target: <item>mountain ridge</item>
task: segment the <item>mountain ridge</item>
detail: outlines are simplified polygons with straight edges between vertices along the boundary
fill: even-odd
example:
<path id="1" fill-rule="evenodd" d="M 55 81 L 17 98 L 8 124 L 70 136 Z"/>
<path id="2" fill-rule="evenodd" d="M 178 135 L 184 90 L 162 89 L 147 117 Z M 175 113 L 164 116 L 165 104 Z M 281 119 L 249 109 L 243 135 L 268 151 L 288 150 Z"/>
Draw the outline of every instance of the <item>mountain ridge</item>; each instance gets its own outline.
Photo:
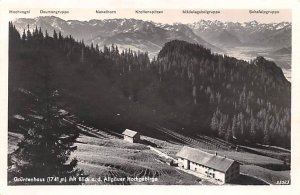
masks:
<path id="1" fill-rule="evenodd" d="M 204 40 L 195 34 L 190 28 L 183 24 L 174 26 L 170 25 L 162 25 L 159 23 L 134 19 L 113 19 L 97 20 L 93 19 L 88 21 L 70 20 L 64 20 L 53 16 L 49 17 L 43 16 L 45 17 L 37 17 L 33 19 L 28 19 L 20 18 L 15 20 L 14 24 L 21 33 L 29 25 L 29 29 L 33 29 L 37 26 L 39 26 L 43 29 L 50 31 L 56 30 L 61 32 L 64 35 L 72 34 L 75 39 L 80 40 L 84 39 L 87 44 L 99 44 L 100 46 L 113 44 L 114 42 L 118 42 L 119 46 L 125 48 L 130 45 L 140 50 L 157 53 L 159 49 L 163 46 L 163 44 L 173 39 L 178 39 L 201 44 L 216 51 L 220 51 L 222 50 Z M 125 33 L 128 36 L 124 36 Z"/>
<path id="2" fill-rule="evenodd" d="M 278 47 L 287 46 L 287 47 L 291 45 L 291 36 L 292 22 L 267 23 L 260 23 L 256 21 L 251 21 L 242 23 L 238 22 L 223 22 L 216 20 L 213 21 L 209 20 L 201 20 L 188 25 L 197 35 L 201 36 L 205 39 L 209 41 L 214 39 L 221 31 L 225 30 L 238 38 L 242 42 L 248 45 L 265 45 Z M 223 43 L 219 41 L 219 44 Z"/>

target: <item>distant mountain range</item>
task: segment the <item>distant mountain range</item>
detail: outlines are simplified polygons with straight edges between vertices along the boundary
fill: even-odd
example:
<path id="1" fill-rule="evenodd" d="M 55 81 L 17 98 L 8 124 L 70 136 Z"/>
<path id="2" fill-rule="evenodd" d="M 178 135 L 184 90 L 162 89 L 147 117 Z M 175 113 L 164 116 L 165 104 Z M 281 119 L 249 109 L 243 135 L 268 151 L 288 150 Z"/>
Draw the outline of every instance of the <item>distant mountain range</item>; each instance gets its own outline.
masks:
<path id="1" fill-rule="evenodd" d="M 282 48 L 277 50 L 273 52 L 274 54 L 281 55 L 291 54 L 292 50 L 292 48 L 290 47 L 284 47 Z"/>
<path id="2" fill-rule="evenodd" d="M 243 45 L 256 46 L 279 47 L 287 47 L 291 46 L 291 32 L 292 26 L 290 22 L 270 23 L 260 23 L 256 21 L 246 22 L 242 23 L 236 22 L 225 22 L 205 20 L 201 20 L 192 24 L 188 24 L 195 34 L 202 37 L 206 40 L 216 45 L 223 45 L 227 46 L 232 44 L 233 46 L 242 44 Z"/>
<path id="3" fill-rule="evenodd" d="M 132 19 L 118 19 L 96 20 L 84 21 L 70 20 L 66 21 L 57 17 L 49 16 L 44 17 L 39 17 L 32 19 L 19 18 L 14 21 L 16 28 L 22 32 L 29 24 L 29 29 L 33 29 L 37 26 L 47 31 L 51 34 L 53 30 L 60 31 L 63 35 L 67 35 L 71 34 L 74 38 L 79 40 L 83 39 L 88 44 L 99 44 L 100 46 L 113 44 L 117 44 L 121 49 L 128 48 L 135 50 L 139 50 L 157 53 L 165 43 L 171 40 L 177 39 L 200 44 L 215 51 L 220 51 L 220 49 L 209 43 L 198 36 L 187 25 L 181 24 L 170 25 L 166 24 L 160 24 L 147 21 Z"/>
<path id="4" fill-rule="evenodd" d="M 287 22 L 264 24 L 266 23 L 259 23 L 255 21 L 242 23 L 226 22 L 203 20 L 190 24 L 185 24 L 177 23 L 170 25 L 134 19 L 112 19 L 83 21 L 73 20 L 65 20 L 52 16 L 45 16 L 31 19 L 25 18 L 15 19 L 14 24 L 18 30 L 22 32 L 29 25 L 29 29 L 33 29 L 37 26 L 51 34 L 53 30 L 60 31 L 63 35 L 67 35 L 71 34 L 76 40 L 83 40 L 88 44 L 99 44 L 99 46 L 114 44 L 118 45 L 120 49 L 130 48 L 133 50 L 147 51 L 152 56 L 156 55 L 166 42 L 176 39 L 199 44 L 211 49 L 214 52 L 222 52 L 224 48 L 244 45 L 249 46 L 259 46 L 274 47 L 274 51 L 281 48 L 291 46 L 291 23 Z"/>

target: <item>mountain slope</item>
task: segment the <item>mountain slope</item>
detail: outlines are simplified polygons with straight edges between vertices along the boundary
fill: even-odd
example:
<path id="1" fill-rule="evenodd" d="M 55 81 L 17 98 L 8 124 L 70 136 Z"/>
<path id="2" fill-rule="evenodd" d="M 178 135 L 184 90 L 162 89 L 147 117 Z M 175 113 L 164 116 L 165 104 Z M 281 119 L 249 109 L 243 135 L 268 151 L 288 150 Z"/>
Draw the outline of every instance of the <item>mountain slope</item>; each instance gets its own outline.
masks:
<path id="1" fill-rule="evenodd" d="M 127 128 L 139 129 L 140 133 L 153 137 L 162 135 L 153 130 L 156 124 L 193 137 L 204 134 L 239 143 L 259 143 L 279 145 L 290 148 L 290 105 L 291 87 L 289 82 L 285 79 L 281 70 L 276 64 L 260 57 L 250 63 L 227 56 L 214 54 L 208 49 L 200 45 L 178 40 L 174 40 L 166 43 L 159 53 L 156 60 L 150 61 L 147 53 L 136 53 L 131 50 L 119 52 L 116 46 L 105 47 L 100 51 L 94 47 L 85 45 L 81 42 L 77 42 L 71 37 L 55 37 L 45 36 L 40 32 L 35 31 L 21 38 L 17 31 L 11 28 L 10 38 L 9 75 L 9 112 L 11 117 L 24 109 L 29 107 L 19 95 L 19 91 L 29 91 L 38 97 L 43 96 L 46 88 L 56 91 L 62 99 L 57 103 L 100 129 L 109 129 L 118 133 Z"/>
<path id="2" fill-rule="evenodd" d="M 250 140 L 254 138 L 254 140 L 260 139 L 265 141 L 272 137 L 276 140 L 275 135 L 269 137 L 269 131 L 261 125 L 266 125 L 275 132 L 274 127 L 275 118 L 280 117 L 276 111 L 283 109 L 282 114 L 289 118 L 290 112 L 290 84 L 284 76 L 282 71 L 275 63 L 268 61 L 262 57 L 258 57 L 250 63 L 230 57 L 217 55 L 212 55 L 210 51 L 200 46 L 190 44 L 180 41 L 173 41 L 166 44 L 160 52 L 158 56 L 157 68 L 160 72 L 160 78 L 168 88 L 167 97 L 174 97 L 173 104 L 176 107 L 184 106 L 185 114 L 189 109 L 190 117 L 196 115 L 199 121 L 189 122 L 195 125 L 195 133 L 197 128 L 204 129 L 209 127 L 219 136 L 228 139 L 231 135 L 238 139 L 245 139 L 243 136 Z M 189 104 L 182 104 L 184 98 L 180 94 L 189 94 Z M 211 115 L 213 117 L 204 126 L 207 115 Z M 184 85 L 177 80 L 187 80 L 190 82 Z M 286 132 L 290 124 L 289 119 L 285 122 L 287 129 L 282 131 Z M 240 120 L 245 122 L 236 122 Z M 184 92 L 181 88 L 185 88 Z"/>

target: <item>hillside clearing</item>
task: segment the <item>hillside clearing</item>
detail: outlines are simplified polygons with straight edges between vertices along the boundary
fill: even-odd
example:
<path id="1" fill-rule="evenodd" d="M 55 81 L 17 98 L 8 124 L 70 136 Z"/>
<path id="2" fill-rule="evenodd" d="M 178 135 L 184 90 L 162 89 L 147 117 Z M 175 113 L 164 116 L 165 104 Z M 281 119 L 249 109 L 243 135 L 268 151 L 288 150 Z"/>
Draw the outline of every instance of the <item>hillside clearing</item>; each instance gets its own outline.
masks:
<path id="1" fill-rule="evenodd" d="M 197 177 L 185 173 L 167 165 L 158 160 L 160 158 L 146 146 L 141 144 L 131 144 L 119 139 L 102 139 L 90 137 L 83 135 L 81 135 L 78 140 L 80 142 L 76 144 L 78 148 L 76 152 L 72 155 L 77 158 L 79 161 L 78 167 L 84 170 L 85 174 L 89 175 L 89 178 L 110 177 L 118 177 L 116 178 L 125 177 L 150 177 L 157 178 L 156 182 L 130 182 L 128 183 L 124 182 L 120 184 L 137 184 L 174 185 L 179 185 L 183 184 L 186 185 L 199 184 Z M 113 182 L 87 182 L 87 184 L 117 184 Z"/>
<path id="2" fill-rule="evenodd" d="M 102 134 L 101 138 L 84 135 L 81 134 L 77 140 L 77 149 L 71 156 L 78 158 L 78 168 L 83 169 L 85 174 L 90 178 L 108 177 L 115 178 L 138 177 L 148 177 L 159 178 L 154 182 L 138 182 L 100 181 L 102 182 L 87 180 L 85 184 L 91 185 L 112 184 L 126 185 L 131 184 L 175 185 L 192 185 L 199 184 L 199 178 L 193 175 L 186 173 L 166 164 L 161 161 L 161 157 L 155 152 L 150 150 L 148 145 L 176 159 L 176 154 L 184 144 L 173 141 L 167 141 L 145 136 L 141 136 L 142 144 L 125 142 L 124 140 L 110 134 L 97 130 L 97 134 Z M 226 156 L 242 163 L 241 168 L 241 175 L 239 181 L 231 184 L 241 185 L 250 184 L 259 185 L 265 183 L 258 181 L 261 180 L 270 184 L 275 184 L 279 181 L 290 181 L 290 171 L 275 171 L 261 167 L 271 164 L 281 166 L 283 162 L 277 159 L 265 156 L 242 151 L 236 151 L 218 150 L 218 155 Z M 17 148 L 17 143 L 23 138 L 22 134 L 9 132 L 8 137 L 9 143 L 8 152 L 11 153 Z M 198 147 L 198 148 L 212 153 L 216 150 L 209 150 Z M 202 181 L 201 184 L 212 184 L 208 181 Z"/>

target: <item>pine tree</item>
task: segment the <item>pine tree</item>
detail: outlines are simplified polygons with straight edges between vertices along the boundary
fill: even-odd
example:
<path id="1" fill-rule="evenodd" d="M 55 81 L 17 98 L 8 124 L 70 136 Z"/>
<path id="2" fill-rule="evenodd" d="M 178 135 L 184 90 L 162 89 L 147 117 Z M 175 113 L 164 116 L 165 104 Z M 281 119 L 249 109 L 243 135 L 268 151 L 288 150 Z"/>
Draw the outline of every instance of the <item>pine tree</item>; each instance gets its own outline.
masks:
<path id="1" fill-rule="evenodd" d="M 70 154 L 77 149 L 74 143 L 80 134 L 76 129 L 76 127 L 65 122 L 62 117 L 58 112 L 58 108 L 53 103 L 53 99 L 56 97 L 54 92 L 51 96 L 44 99 L 41 98 L 39 101 L 33 101 L 34 108 L 36 113 L 34 117 L 29 117 L 29 123 L 28 128 L 23 140 L 18 144 L 18 148 L 9 158 L 10 165 L 9 170 L 9 178 L 16 177 L 42 178 L 53 177 L 65 178 L 73 177 L 77 177 L 83 174 L 83 171 L 76 168 L 77 164 L 77 158 L 70 159 Z M 33 183 L 27 183 L 29 184 L 64 184 L 62 185 L 71 184 L 78 184 L 82 183 L 78 181 L 64 183 L 59 180 L 50 181 Z M 17 181 L 11 184 L 18 184 Z"/>
<path id="2" fill-rule="evenodd" d="M 45 37 L 46 39 L 49 38 L 49 35 L 47 30 L 45 30 Z"/>
<path id="3" fill-rule="evenodd" d="M 196 87 L 194 84 L 192 94 L 193 96 L 195 106 L 197 103 L 197 98 Z"/>
<path id="4" fill-rule="evenodd" d="M 240 112 L 237 117 L 237 128 L 239 129 L 238 133 L 238 137 L 240 141 L 243 141 L 245 138 L 244 123 L 244 116 L 242 112 Z"/>
<path id="5" fill-rule="evenodd" d="M 268 117 L 266 117 L 264 125 L 264 127 L 263 134 L 264 132 L 263 143 L 265 144 L 269 144 L 270 137 L 270 133 L 268 127 Z"/>
<path id="6" fill-rule="evenodd" d="M 30 32 L 29 25 L 27 25 L 27 40 L 30 40 L 32 37 L 31 30 Z"/>
<path id="7" fill-rule="evenodd" d="M 115 49 L 116 56 L 117 55 L 119 55 L 119 50 L 116 44 Z"/>
<path id="8" fill-rule="evenodd" d="M 218 128 L 218 124 L 219 122 L 217 116 L 217 112 L 213 113 L 213 115 L 211 121 L 210 126 L 213 131 L 216 131 Z"/>
<path id="9" fill-rule="evenodd" d="M 81 52 L 80 62 L 83 63 L 85 60 L 84 45 L 83 47 L 82 45 Z"/>
<path id="10" fill-rule="evenodd" d="M 232 141 L 232 129 L 230 125 L 230 123 L 227 128 L 227 130 L 225 136 L 225 140 L 229 142 Z"/>
<path id="11" fill-rule="evenodd" d="M 53 37 L 56 41 L 58 38 L 58 36 L 56 31 L 55 30 L 54 28 L 53 33 Z"/>
<path id="12" fill-rule="evenodd" d="M 22 41 L 24 41 L 25 43 L 26 39 L 26 35 L 25 30 L 24 28 L 22 36 Z"/>
<path id="13" fill-rule="evenodd" d="M 38 35 L 38 30 L 37 25 L 33 31 L 33 36 L 35 39 Z"/>
<path id="14" fill-rule="evenodd" d="M 253 142 L 257 141 L 255 139 L 256 134 L 255 127 L 255 120 L 252 114 L 251 113 L 250 124 L 250 140 Z"/>
<path id="15" fill-rule="evenodd" d="M 96 44 L 96 48 L 95 48 L 97 53 L 99 53 L 99 48 L 98 44 Z"/>
<path id="16" fill-rule="evenodd" d="M 221 114 L 221 116 L 218 127 L 218 135 L 220 138 L 224 138 L 226 133 L 226 129 L 227 117 L 226 115 Z"/>
<path id="17" fill-rule="evenodd" d="M 10 22 L 9 23 L 9 47 L 12 48 L 10 47 L 15 47 L 19 46 L 21 38 L 20 34 L 14 25 Z"/>
<path id="18" fill-rule="evenodd" d="M 41 27 L 40 26 L 38 33 L 38 35 L 41 41 L 44 37 L 43 36 L 43 35 Z"/>
<path id="19" fill-rule="evenodd" d="M 232 129 L 231 127 L 232 131 L 232 136 L 235 138 L 237 138 L 237 120 L 235 114 L 232 120 Z"/>
<path id="20" fill-rule="evenodd" d="M 58 38 L 61 42 L 63 39 L 63 37 L 60 31 L 59 30 Z"/>

